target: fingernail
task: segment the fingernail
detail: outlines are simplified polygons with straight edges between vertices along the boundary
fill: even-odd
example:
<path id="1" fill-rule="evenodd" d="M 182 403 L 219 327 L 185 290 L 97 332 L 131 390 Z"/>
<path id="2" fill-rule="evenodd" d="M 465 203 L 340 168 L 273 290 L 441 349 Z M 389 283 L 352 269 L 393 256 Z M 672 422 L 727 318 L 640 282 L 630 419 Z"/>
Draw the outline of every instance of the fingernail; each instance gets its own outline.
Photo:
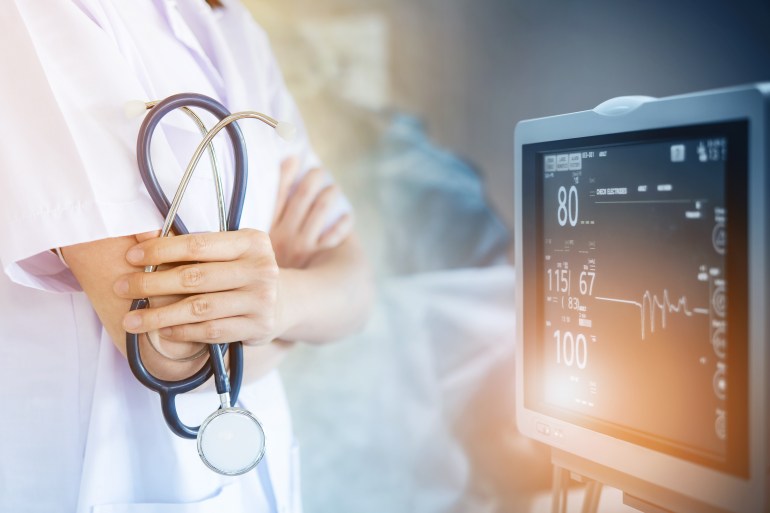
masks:
<path id="1" fill-rule="evenodd" d="M 127 295 L 129 291 L 129 284 L 127 279 L 120 279 L 115 283 L 114 288 L 115 293 L 119 295 Z"/>
<path id="2" fill-rule="evenodd" d="M 166 327 L 159 330 L 159 332 L 160 336 L 165 337 L 170 337 L 173 333 L 173 332 L 172 328 Z"/>
<path id="3" fill-rule="evenodd" d="M 127 330 L 132 330 L 136 329 L 140 327 L 142 323 L 141 317 L 136 314 L 127 314 L 124 320 L 124 328 Z"/>
<path id="4" fill-rule="evenodd" d="M 126 257 L 129 262 L 136 263 L 140 262 L 144 256 L 144 251 L 140 248 L 134 247 L 127 252 Z"/>

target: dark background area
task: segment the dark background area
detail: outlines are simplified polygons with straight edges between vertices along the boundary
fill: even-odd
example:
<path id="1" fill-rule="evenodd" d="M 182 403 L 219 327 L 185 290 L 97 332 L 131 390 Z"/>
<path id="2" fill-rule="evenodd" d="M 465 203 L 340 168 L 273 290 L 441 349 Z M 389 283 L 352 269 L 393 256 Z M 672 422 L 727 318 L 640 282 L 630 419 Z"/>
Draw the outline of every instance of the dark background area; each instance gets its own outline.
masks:
<path id="1" fill-rule="evenodd" d="M 486 179 L 488 195 L 508 226 L 513 226 L 513 129 L 519 120 L 590 109 L 612 97 L 639 94 L 660 97 L 766 80 L 770 80 L 770 0 L 707 1 L 683 0 L 542 0 L 526 2 L 513 0 L 421 0 L 417 2 L 397 2 L 385 1 L 393 18 L 392 52 L 395 100 L 406 110 L 419 113 L 427 120 L 428 131 L 439 143 L 449 147 L 475 165 Z"/>

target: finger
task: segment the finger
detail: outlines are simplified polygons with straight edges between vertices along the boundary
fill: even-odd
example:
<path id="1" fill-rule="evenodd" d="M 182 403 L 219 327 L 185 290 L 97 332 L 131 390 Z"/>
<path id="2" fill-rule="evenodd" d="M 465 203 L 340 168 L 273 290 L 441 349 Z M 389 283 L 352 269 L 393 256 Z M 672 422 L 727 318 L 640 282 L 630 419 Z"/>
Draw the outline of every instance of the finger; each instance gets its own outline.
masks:
<path id="1" fill-rule="evenodd" d="M 315 247 L 329 219 L 330 214 L 340 193 L 339 187 L 333 184 L 327 186 L 319 192 L 313 203 L 307 216 L 303 222 L 300 232 L 300 237 L 310 242 L 311 247 Z"/>
<path id="2" fill-rule="evenodd" d="M 289 233 L 297 233 L 317 196 L 324 186 L 325 174 L 323 170 L 319 168 L 315 168 L 308 171 L 301 180 L 293 194 L 288 197 L 281 222 L 282 227 Z"/>
<path id="3" fill-rule="evenodd" d="M 158 238 L 161 233 L 160 229 L 155 231 L 145 232 L 143 233 L 137 234 L 135 235 L 136 241 L 140 243 L 151 239 Z"/>
<path id="4" fill-rule="evenodd" d="M 125 331 L 131 333 L 145 333 L 161 329 L 160 334 L 163 338 L 170 338 L 171 332 L 167 333 L 164 329 L 180 325 L 204 322 L 211 320 L 238 316 L 248 314 L 253 310 L 254 296 L 250 293 L 235 291 L 220 292 L 220 293 L 196 295 L 165 306 L 132 311 L 124 315 L 123 326 Z"/>
<path id="5" fill-rule="evenodd" d="M 318 244 L 320 249 L 330 249 L 338 246 L 352 234 L 354 223 L 353 217 L 349 214 L 345 214 L 331 227 L 320 237 Z"/>
<path id="6" fill-rule="evenodd" d="M 199 323 L 174 326 L 167 330 L 163 330 L 161 335 L 170 340 L 182 342 L 227 343 L 242 341 L 246 342 L 271 338 L 271 332 L 260 328 L 259 324 L 255 323 L 253 319 L 245 316 L 232 317 L 212 320 Z"/>
<path id="7" fill-rule="evenodd" d="M 130 248 L 126 254 L 127 261 L 136 266 L 159 265 L 168 263 L 191 262 L 230 261 L 240 258 L 248 252 L 273 253 L 269 237 L 266 233 L 250 229 L 242 229 L 237 231 L 223 232 L 200 233 L 170 237 L 158 238 L 147 240 Z"/>
<path id="8" fill-rule="evenodd" d="M 179 294 L 186 295 L 223 291 L 241 288 L 260 280 L 272 279 L 277 274 L 277 266 L 272 259 L 265 258 L 263 263 L 248 261 L 247 265 L 233 262 L 216 262 L 189 264 L 151 273 L 139 272 L 124 275 L 117 280 L 113 288 L 115 294 L 120 297 L 130 299 L 138 299 Z"/>
<path id="9" fill-rule="evenodd" d="M 282 162 L 280 172 L 279 186 L 274 214 L 273 226 L 279 223 L 284 213 L 286 202 L 290 190 L 294 182 L 299 170 L 299 159 L 292 156 Z"/>

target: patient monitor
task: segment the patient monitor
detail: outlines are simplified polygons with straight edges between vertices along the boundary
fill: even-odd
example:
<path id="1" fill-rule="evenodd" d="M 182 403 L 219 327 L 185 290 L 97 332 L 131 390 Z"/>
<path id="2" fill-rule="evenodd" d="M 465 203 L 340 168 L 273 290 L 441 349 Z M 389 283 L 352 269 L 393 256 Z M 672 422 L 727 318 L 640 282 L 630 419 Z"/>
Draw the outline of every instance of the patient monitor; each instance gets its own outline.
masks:
<path id="1" fill-rule="evenodd" d="M 623 490 L 625 503 L 643 511 L 770 512 L 770 263 L 770 83 L 665 98 L 625 97 L 610 100 L 589 111 L 519 122 L 515 134 L 517 317 L 517 419 L 520 432 L 551 447 L 557 485 L 564 475 L 581 476 L 591 483 L 604 483 Z"/>

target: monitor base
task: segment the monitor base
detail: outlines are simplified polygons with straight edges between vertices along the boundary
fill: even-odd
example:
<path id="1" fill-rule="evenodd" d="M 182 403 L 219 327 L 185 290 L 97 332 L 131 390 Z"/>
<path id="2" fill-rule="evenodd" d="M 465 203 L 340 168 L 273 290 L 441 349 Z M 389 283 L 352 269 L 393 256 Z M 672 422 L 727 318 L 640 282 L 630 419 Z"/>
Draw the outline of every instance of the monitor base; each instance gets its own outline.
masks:
<path id="1" fill-rule="evenodd" d="M 623 491 L 623 503 L 644 513 L 730 513 L 725 510 L 715 508 L 701 502 L 639 479 L 560 450 L 552 448 L 551 458 L 554 469 L 553 480 L 551 513 L 567 513 L 567 491 L 571 480 L 586 483 L 586 489 L 581 513 L 597 513 L 602 489 L 605 484 Z"/>

